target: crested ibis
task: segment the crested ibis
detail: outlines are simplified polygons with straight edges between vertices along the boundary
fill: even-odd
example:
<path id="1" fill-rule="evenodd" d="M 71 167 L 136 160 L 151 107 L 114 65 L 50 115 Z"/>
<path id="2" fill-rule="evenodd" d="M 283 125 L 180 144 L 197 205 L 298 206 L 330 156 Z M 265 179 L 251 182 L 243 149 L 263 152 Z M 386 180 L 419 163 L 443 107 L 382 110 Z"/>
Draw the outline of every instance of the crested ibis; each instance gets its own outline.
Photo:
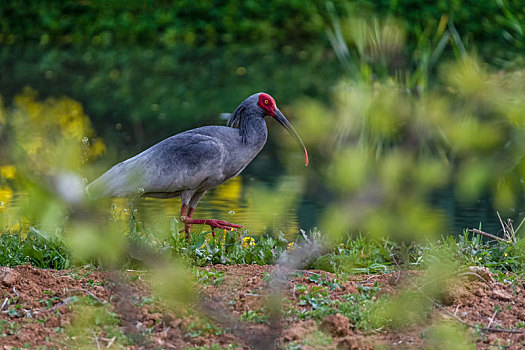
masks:
<path id="1" fill-rule="evenodd" d="M 214 228 L 226 229 L 237 229 L 243 226 L 225 221 L 212 219 L 193 219 L 193 213 L 199 201 L 207 191 L 242 172 L 261 150 L 267 141 L 267 128 L 264 119 L 266 115 L 272 117 L 294 136 L 304 152 L 305 165 L 308 166 L 308 154 L 303 142 L 298 134 L 276 105 L 275 100 L 268 94 L 260 92 L 248 97 L 236 108 L 227 121 L 227 126 L 205 126 L 182 132 L 163 140 L 137 155 L 114 166 L 89 185 L 86 190 L 90 197 L 97 198 L 110 196 L 125 197 L 137 194 L 149 197 L 164 198 L 181 197 L 180 219 L 185 225 L 185 233 L 189 236 L 191 224 L 200 224 L 209 225 L 213 232 Z"/>

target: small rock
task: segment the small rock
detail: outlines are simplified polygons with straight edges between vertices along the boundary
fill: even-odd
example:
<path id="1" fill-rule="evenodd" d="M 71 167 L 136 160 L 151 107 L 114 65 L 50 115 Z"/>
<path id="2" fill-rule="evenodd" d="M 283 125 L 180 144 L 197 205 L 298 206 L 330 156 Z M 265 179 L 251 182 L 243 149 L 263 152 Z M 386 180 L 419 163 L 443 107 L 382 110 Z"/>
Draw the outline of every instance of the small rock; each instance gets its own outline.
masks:
<path id="1" fill-rule="evenodd" d="M 347 339 L 345 338 L 337 344 L 337 349 L 340 350 L 358 350 L 360 344 L 356 342 L 351 339 Z"/>
<path id="2" fill-rule="evenodd" d="M 171 327 L 176 328 L 177 328 L 181 325 L 182 321 L 180 318 L 177 318 L 173 320 L 169 323 Z"/>
<path id="3" fill-rule="evenodd" d="M 336 347 L 337 350 L 360 350 L 375 349 L 375 348 L 374 344 L 369 344 L 371 343 L 367 342 L 363 336 L 354 336 L 352 337 L 348 337 L 344 339 L 339 342 L 338 343 Z"/>
<path id="4" fill-rule="evenodd" d="M 495 282 L 491 272 L 490 271 L 487 267 L 475 266 L 470 266 L 469 268 L 469 272 L 479 275 L 481 277 L 487 282 L 491 284 Z M 477 276 L 469 274 L 470 275 L 467 275 L 468 280 L 473 281 L 480 281 L 480 280 Z"/>
<path id="5" fill-rule="evenodd" d="M 18 280 L 19 276 L 18 275 L 13 269 L 6 267 L 1 267 L 0 272 L 0 280 L 4 285 L 11 286 L 15 284 Z"/>
<path id="6" fill-rule="evenodd" d="M 508 293 L 500 290 L 494 290 L 493 292 L 493 296 L 498 299 L 505 301 L 511 301 L 513 296 Z"/>
<path id="7" fill-rule="evenodd" d="M 314 320 L 309 320 L 307 321 L 301 321 L 291 325 L 289 329 L 285 329 L 283 332 L 283 339 L 288 342 L 297 341 L 304 338 L 306 334 L 309 334 L 318 328 Z"/>
<path id="8" fill-rule="evenodd" d="M 343 336 L 347 334 L 350 329 L 350 323 L 347 317 L 337 313 L 324 317 L 320 326 L 321 330 L 329 333 L 336 336 Z"/>

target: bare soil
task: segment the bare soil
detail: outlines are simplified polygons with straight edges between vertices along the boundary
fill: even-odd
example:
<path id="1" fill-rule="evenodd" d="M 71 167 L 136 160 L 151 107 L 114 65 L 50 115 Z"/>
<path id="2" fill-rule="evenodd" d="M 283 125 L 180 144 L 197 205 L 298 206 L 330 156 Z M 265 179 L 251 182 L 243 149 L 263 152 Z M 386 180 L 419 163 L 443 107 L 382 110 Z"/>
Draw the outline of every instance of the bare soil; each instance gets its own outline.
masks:
<path id="1" fill-rule="evenodd" d="M 448 320 L 461 328 L 460 321 L 479 328 L 467 328 L 471 341 L 481 349 L 489 349 L 501 346 L 508 349 L 520 349 L 525 347 L 525 335 L 519 325 L 525 320 L 525 305 L 524 286 L 522 282 L 510 284 L 495 282 L 489 274 L 484 275 L 486 283 L 477 278 L 456 283 L 445 306 L 436 304 L 427 321 L 401 329 L 384 329 L 365 332 L 356 328 L 345 316 L 338 314 L 329 315 L 318 321 L 286 317 L 249 322 L 241 320 L 243 313 L 260 310 L 265 305 L 268 276 L 276 266 L 240 265 L 229 266 L 215 265 L 206 268 L 225 272 L 224 280 L 216 285 L 212 283 L 199 288 L 202 302 L 192 306 L 194 311 L 178 313 L 159 302 L 140 302 L 152 297 L 146 274 L 92 271 L 42 270 L 30 266 L 0 267 L 0 349 L 48 347 L 46 348 L 76 348 L 81 340 L 78 332 L 83 332 L 90 348 L 115 348 L 119 347 L 151 349 L 179 349 L 217 345 L 226 348 L 234 343 L 234 348 L 263 348 L 276 344 L 279 348 L 299 343 L 302 349 L 372 349 L 383 344 L 385 348 L 428 348 L 426 333 L 427 327 L 437 321 Z M 372 286 L 377 282 L 381 285 L 381 293 L 394 294 L 405 284 L 401 281 L 418 272 L 404 272 L 400 282 L 398 274 L 352 276 L 329 294 L 330 299 L 339 299 L 344 295 L 358 293 L 357 285 Z M 308 270 L 294 276 L 284 292 L 282 306 L 306 310 L 312 305 L 300 305 L 296 288 L 299 284 L 311 288 L 317 285 L 308 277 L 315 273 L 333 280 L 335 275 L 322 271 Z M 98 319 L 99 327 L 85 333 L 86 326 L 80 320 L 87 309 L 77 306 L 89 300 L 89 305 L 107 310 L 117 321 L 114 326 L 121 333 L 117 334 Z M 313 338 L 310 343 L 303 341 L 309 337 L 319 338 L 319 334 L 327 335 L 328 344 Z M 206 322 L 199 315 L 207 313 Z M 514 330 L 514 332 L 502 332 L 497 329 Z"/>

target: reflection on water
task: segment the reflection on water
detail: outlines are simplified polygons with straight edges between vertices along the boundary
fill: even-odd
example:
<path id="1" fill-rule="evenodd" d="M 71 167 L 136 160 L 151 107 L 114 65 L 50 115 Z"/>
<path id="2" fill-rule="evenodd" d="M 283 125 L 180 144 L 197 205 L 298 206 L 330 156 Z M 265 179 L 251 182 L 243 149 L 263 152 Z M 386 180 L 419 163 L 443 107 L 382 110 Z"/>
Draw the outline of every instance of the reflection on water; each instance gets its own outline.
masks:
<path id="1" fill-rule="evenodd" d="M 229 180 L 225 183 L 208 192 L 200 202 L 194 213 L 194 218 L 211 219 L 219 219 L 241 224 L 254 235 L 283 232 L 287 237 L 295 237 L 299 232 L 300 225 L 297 213 L 297 205 L 292 205 L 282 212 L 277 205 L 274 212 L 261 212 L 257 204 L 258 198 L 256 192 L 250 190 L 250 185 L 254 186 L 269 185 L 254 181 L 243 181 L 243 177 L 239 176 Z M 173 217 L 179 219 L 181 202 L 180 197 L 167 199 L 147 198 L 141 198 L 134 201 L 133 206 L 136 210 L 137 220 L 152 228 L 157 223 Z M 25 194 L 14 191 L 8 186 L 0 187 L 0 212 L 15 214 Z M 112 198 L 111 204 L 118 215 L 125 220 L 128 216 L 130 202 L 125 198 Z M 282 194 L 275 193 L 276 200 L 286 202 L 289 198 L 279 197 L 289 195 L 285 190 Z M 200 230 L 200 226 L 195 225 L 194 230 Z M 207 225 L 203 230 L 208 230 Z"/>
<path id="2" fill-rule="evenodd" d="M 0 186 L 0 212 L 1 212 L 8 206 L 9 206 L 13 196 L 13 191 L 10 187 L 6 186 L 2 186 L 1 188 Z"/>
<path id="3" fill-rule="evenodd" d="M 250 189 L 250 184 L 240 176 L 238 176 L 211 190 L 204 196 L 197 207 L 193 217 L 205 219 L 220 219 L 243 225 L 252 234 L 277 233 L 281 231 L 288 236 L 298 235 L 300 226 L 296 206 L 292 206 L 283 212 L 274 211 L 271 216 L 260 211 L 255 203 L 258 199 L 257 195 Z M 135 204 L 140 218 L 147 224 L 150 219 L 160 216 L 179 217 L 181 202 L 179 197 L 169 199 L 143 198 Z M 284 192 L 281 196 L 287 196 Z M 210 229 L 205 226 L 205 230 Z M 283 201 L 287 199 L 282 197 Z"/>
<path id="4" fill-rule="evenodd" d="M 297 193 L 285 190 L 292 183 L 300 182 L 298 177 L 288 176 L 280 178 L 285 187 L 278 188 L 269 177 L 264 177 L 265 181 L 248 176 L 238 176 L 208 192 L 203 198 L 195 211 L 194 218 L 209 219 L 220 219 L 243 225 L 253 235 L 267 234 L 283 232 L 287 238 L 294 239 L 301 228 L 307 232 L 317 226 L 328 203 L 316 198 L 322 198 L 320 193 L 308 193 L 308 197 L 296 197 Z M 434 205 L 442 209 L 442 220 L 449 223 L 447 231 L 442 233 L 457 235 L 467 228 L 477 228 L 481 225 L 483 230 L 496 234 L 501 228 L 494 209 L 489 198 L 481 199 L 473 203 L 461 203 L 456 200 L 452 192 L 442 191 L 434 200 Z M 174 217 L 179 219 L 181 202 L 179 197 L 169 199 L 139 198 L 133 203 L 138 221 L 142 222 L 147 227 L 153 227 Z M 7 225 L 12 230 L 26 231 L 30 220 L 24 219 L 22 223 L 17 215 L 17 209 L 26 195 L 9 186 L 5 181 L 0 187 L 0 213 L 8 214 L 10 219 Z M 124 219 L 129 217 L 129 204 L 126 198 L 115 198 L 110 201 L 117 213 Z M 16 171 L 11 168 L 1 167 L 4 180 L 13 179 Z M 516 211 L 510 215 L 517 226 L 524 216 L 524 212 Z M 261 198 L 260 192 L 253 190 L 257 188 L 269 191 L 269 197 Z M 195 225 L 193 229 L 197 230 L 210 228 Z M 278 203 L 290 203 L 283 207 Z M 259 203 L 267 200 L 271 203 Z"/>

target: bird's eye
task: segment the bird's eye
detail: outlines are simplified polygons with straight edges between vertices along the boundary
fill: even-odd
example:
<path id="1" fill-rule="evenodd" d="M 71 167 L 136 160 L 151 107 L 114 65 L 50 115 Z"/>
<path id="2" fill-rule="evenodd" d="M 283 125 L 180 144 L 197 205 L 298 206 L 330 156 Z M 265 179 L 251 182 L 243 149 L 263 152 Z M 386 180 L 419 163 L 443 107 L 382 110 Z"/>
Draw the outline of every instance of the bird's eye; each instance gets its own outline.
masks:
<path id="1" fill-rule="evenodd" d="M 264 104 L 267 105 L 269 104 L 269 100 L 267 98 L 265 101 L 264 99 Z"/>

